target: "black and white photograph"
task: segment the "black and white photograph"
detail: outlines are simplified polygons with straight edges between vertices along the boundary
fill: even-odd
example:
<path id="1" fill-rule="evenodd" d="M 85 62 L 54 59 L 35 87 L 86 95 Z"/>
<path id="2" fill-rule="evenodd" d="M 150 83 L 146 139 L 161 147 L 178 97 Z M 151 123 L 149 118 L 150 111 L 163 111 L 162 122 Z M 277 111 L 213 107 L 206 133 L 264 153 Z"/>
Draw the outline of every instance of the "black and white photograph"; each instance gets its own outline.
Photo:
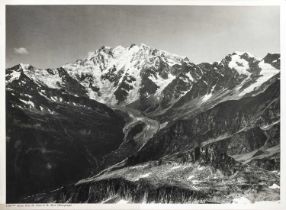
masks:
<path id="1" fill-rule="evenodd" d="M 280 131 L 280 83 L 281 30 L 280 5 L 129 5 L 123 4 L 33 5 L 7 4 L 5 9 L 5 97 L 1 96 L 5 102 L 5 148 L 6 204 L 47 204 L 51 203 L 92 204 L 187 204 L 229 204 L 230 208 L 236 205 L 278 205 L 282 202 L 280 189 L 282 180 L 280 180 L 281 162 Z"/>

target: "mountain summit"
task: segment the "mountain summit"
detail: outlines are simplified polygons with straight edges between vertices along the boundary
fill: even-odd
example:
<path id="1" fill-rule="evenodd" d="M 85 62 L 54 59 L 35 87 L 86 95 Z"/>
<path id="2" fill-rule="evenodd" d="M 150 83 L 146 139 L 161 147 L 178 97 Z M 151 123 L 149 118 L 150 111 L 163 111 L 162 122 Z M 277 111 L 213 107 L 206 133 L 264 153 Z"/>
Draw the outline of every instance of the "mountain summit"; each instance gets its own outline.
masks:
<path id="1" fill-rule="evenodd" d="M 253 56 L 249 53 L 235 52 L 226 56 L 223 60 L 218 63 L 208 64 L 204 63 L 197 65 L 189 61 L 189 59 L 160 50 L 152 48 L 144 44 L 137 45 L 133 44 L 127 47 L 118 46 L 114 48 L 104 46 L 93 52 L 88 53 L 87 57 L 83 59 L 79 59 L 72 63 L 65 64 L 61 67 L 54 69 L 39 69 L 27 64 L 20 64 L 7 70 L 7 84 L 19 79 L 21 73 L 33 80 L 36 84 L 55 89 L 61 89 L 76 95 L 86 96 L 97 101 L 110 105 L 119 105 L 140 104 L 141 109 L 147 108 L 143 101 L 147 101 L 152 104 L 153 109 L 160 107 L 166 108 L 171 106 L 183 97 L 189 92 L 197 92 L 192 97 L 200 97 L 202 101 L 205 101 L 218 91 L 225 89 L 239 89 L 237 95 L 242 96 L 259 89 L 259 87 L 272 77 L 279 73 L 278 67 L 280 62 L 279 58 L 274 54 L 275 60 L 271 60 L 271 54 L 267 55 L 264 59 L 259 59 Z M 69 87 L 76 85 L 78 90 L 72 90 Z"/>

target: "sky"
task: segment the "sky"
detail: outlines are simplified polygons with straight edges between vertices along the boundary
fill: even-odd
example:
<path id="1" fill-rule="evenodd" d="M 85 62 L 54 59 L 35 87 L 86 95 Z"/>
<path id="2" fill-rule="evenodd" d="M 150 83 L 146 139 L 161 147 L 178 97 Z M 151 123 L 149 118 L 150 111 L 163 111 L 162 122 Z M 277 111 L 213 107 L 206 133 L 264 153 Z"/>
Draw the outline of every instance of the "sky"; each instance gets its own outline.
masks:
<path id="1" fill-rule="evenodd" d="M 57 67 L 87 56 L 88 52 L 94 51 L 104 45 L 114 47 L 121 45 L 127 47 L 133 43 L 138 44 L 143 43 L 149 46 L 189 58 L 194 63 L 219 61 L 228 54 L 237 51 L 246 51 L 258 57 L 263 57 L 268 53 L 280 53 L 280 39 L 279 6 L 125 6 L 103 5 L 66 6 L 6 6 L 6 67 L 10 67 L 19 63 L 28 63 L 40 68 Z"/>

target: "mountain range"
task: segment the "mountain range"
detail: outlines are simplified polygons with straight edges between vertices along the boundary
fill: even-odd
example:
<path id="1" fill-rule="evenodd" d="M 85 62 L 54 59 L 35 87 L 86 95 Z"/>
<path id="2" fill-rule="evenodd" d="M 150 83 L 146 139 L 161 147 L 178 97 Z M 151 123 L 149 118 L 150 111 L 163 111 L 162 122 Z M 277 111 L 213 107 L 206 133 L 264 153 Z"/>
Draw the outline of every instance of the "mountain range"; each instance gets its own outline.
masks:
<path id="1" fill-rule="evenodd" d="M 187 203 L 233 203 L 244 197 L 249 202 L 280 200 L 280 54 L 268 54 L 261 58 L 256 57 L 247 52 L 234 52 L 227 55 L 219 62 L 194 64 L 189 58 L 180 56 L 142 44 L 133 44 L 128 47 L 118 46 L 114 48 L 104 46 L 83 58 L 56 68 L 41 69 L 28 64 L 20 64 L 6 69 L 6 113 L 7 183 L 7 202 L 85 202 L 120 203 L 124 202 Z"/>

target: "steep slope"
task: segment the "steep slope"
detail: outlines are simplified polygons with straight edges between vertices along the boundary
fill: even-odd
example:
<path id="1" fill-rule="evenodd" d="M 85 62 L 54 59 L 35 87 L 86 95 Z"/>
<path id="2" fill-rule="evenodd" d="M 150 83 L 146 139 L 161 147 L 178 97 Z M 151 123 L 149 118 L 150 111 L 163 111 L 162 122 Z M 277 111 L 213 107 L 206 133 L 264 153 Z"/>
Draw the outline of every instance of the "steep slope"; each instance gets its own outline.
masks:
<path id="1" fill-rule="evenodd" d="M 143 162 L 160 158 L 170 154 L 177 153 L 181 154 L 182 152 L 195 149 L 195 148 L 214 144 L 220 150 L 230 156 L 250 152 L 263 146 L 270 147 L 279 145 L 280 137 L 280 81 L 278 78 L 266 91 L 254 97 L 248 97 L 237 100 L 232 100 L 223 102 L 208 110 L 199 113 L 187 119 L 183 119 L 172 122 L 158 132 L 132 160 L 136 162 Z M 221 151 L 217 151 L 214 153 L 220 153 Z"/>
<path id="2" fill-rule="evenodd" d="M 104 105 L 85 97 L 78 97 L 56 89 L 50 88 L 45 85 L 37 84 L 23 73 L 21 66 L 17 66 L 13 71 L 13 82 L 11 76 L 7 85 L 6 96 L 6 105 L 7 117 L 6 121 L 7 176 L 7 203 L 19 201 L 19 197 L 21 197 L 51 189 L 74 182 L 81 178 L 94 174 L 103 156 L 117 148 L 123 142 L 123 134 L 122 130 L 125 122 L 123 116 L 119 115 Z"/>
<path id="3" fill-rule="evenodd" d="M 272 56 L 274 61 L 280 63 L 280 58 L 274 54 L 272 55 L 268 54 L 264 59 L 258 59 L 247 53 L 236 52 L 228 55 L 219 63 L 210 64 L 206 63 L 199 64 L 198 67 L 204 72 L 199 80 L 191 86 L 193 87 L 176 101 L 165 108 L 158 109 L 148 114 L 149 115 L 163 123 L 170 120 L 178 119 L 181 117 L 188 118 L 197 113 L 210 108 L 224 101 L 231 100 L 237 100 L 243 98 L 243 97 L 254 96 L 262 92 L 278 78 L 280 77 L 280 72 L 279 68 L 274 67 L 270 61 L 270 57 Z"/>

